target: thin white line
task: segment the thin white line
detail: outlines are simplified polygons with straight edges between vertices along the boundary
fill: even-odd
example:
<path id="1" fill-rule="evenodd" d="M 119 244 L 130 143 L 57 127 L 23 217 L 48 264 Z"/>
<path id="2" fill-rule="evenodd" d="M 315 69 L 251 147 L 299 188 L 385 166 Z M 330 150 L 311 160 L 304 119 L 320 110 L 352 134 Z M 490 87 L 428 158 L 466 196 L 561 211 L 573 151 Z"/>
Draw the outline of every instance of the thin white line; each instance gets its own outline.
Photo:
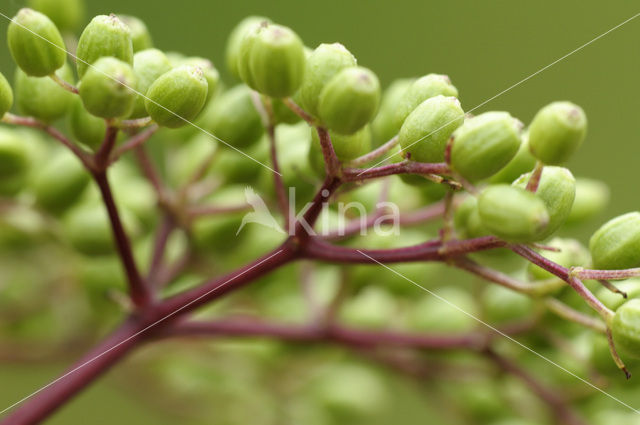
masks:
<path id="1" fill-rule="evenodd" d="M 248 158 L 275 173 L 281 176 L 281 174 L 270 167 L 259 161 L 206 130 L 194 123 L 186 119 L 143 94 L 110 75 L 100 70 L 93 65 L 79 58 L 75 55 L 63 48 L 57 45 L 14 20 L 8 16 L 1 12 L 0 15 L 10 21 L 23 28 L 57 48 L 64 51 L 68 55 L 92 68 L 103 75 L 115 81 L 142 97 L 170 113 L 212 138 L 220 142 Z"/>
<path id="2" fill-rule="evenodd" d="M 360 254 L 392 272 L 445 303 L 495 332 L 513 342 L 551 364 L 555 366 L 579 380 L 636 413 L 640 414 L 640 410 L 638 410 L 629 405 L 584 379 L 548 358 L 525 345 L 491 325 L 462 309 L 436 293 L 426 288 L 400 273 L 359 250 L 357 250 Z"/>
<path id="3" fill-rule="evenodd" d="M 118 347 L 154 327 L 158 324 L 173 316 L 208 295 L 223 287 L 230 282 L 246 273 L 282 252 L 282 248 L 271 255 L 235 276 L 229 279 L 218 286 L 205 293 L 181 307 L 151 324 L 101 353 L 83 363 L 54 380 L 48 384 L 42 387 L 0 411 L 0 415 L 2 415 L 8 411 L 58 382 L 113 350 Z"/>
<path id="4" fill-rule="evenodd" d="M 470 113 L 476 110 L 499 97 L 541 73 L 579 51 L 626 24 L 640 16 L 640 12 L 624 21 L 575 49 L 535 72 L 486 100 L 465 112 Z M 450 124 L 454 123 L 457 119 L 448 122 L 432 132 L 426 135 L 407 146 L 402 149 L 404 150 L 418 143 L 442 129 Z M 361 172 L 358 176 L 362 174 L 368 170 L 377 166 L 393 156 L 393 154 L 383 159 Z"/>

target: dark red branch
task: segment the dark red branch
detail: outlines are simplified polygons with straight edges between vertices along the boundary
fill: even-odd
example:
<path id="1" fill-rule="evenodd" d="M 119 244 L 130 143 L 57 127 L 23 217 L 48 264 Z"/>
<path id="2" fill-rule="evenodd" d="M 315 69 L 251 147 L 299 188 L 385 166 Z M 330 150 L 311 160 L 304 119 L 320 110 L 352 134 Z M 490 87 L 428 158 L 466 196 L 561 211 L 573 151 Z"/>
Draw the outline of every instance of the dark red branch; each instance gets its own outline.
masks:
<path id="1" fill-rule="evenodd" d="M 401 174 L 432 175 L 446 175 L 450 173 L 450 170 L 446 163 L 424 163 L 408 161 L 398 163 L 390 164 L 368 169 L 358 168 L 346 168 L 342 170 L 344 181 L 360 181 L 392 175 Z"/>

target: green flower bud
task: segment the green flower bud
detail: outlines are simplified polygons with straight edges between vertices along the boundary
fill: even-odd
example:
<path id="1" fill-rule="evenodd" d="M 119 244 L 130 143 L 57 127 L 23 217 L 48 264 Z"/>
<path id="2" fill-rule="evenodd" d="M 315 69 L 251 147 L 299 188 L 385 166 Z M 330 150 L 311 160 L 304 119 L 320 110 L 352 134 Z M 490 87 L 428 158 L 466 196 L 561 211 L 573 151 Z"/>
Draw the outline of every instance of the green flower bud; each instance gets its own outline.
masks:
<path id="1" fill-rule="evenodd" d="M 257 142 L 260 138 L 264 131 L 260 116 L 256 110 L 252 100 L 250 90 L 245 85 L 239 85 L 225 92 L 214 100 L 211 107 L 207 110 L 206 126 L 215 136 L 238 148 L 242 148 L 247 147 Z"/>
<path id="2" fill-rule="evenodd" d="M 463 125 L 453 133 L 454 141 L 451 153 L 451 167 L 469 181 L 474 182 L 489 177 L 505 166 L 516 154 L 521 144 L 521 134 L 522 124 L 506 112 L 487 112 L 465 121 Z"/>
<path id="3" fill-rule="evenodd" d="M 400 145 L 413 161 L 426 162 L 444 162 L 444 154 L 447 142 L 452 133 L 464 122 L 464 113 L 458 100 L 454 97 L 437 96 L 428 99 L 422 103 L 409 115 L 400 129 L 399 138 Z"/>
<path id="4" fill-rule="evenodd" d="M 27 8 L 22 8 L 12 20 L 8 28 L 7 39 L 11 55 L 19 67 L 29 76 L 42 77 L 50 75 L 65 64 L 66 56 L 66 48 L 61 35 L 54 23 L 46 15 Z"/>
<path id="5" fill-rule="evenodd" d="M 371 147 L 371 132 L 369 126 L 366 126 L 359 131 L 350 135 L 342 135 L 334 132 L 330 132 L 331 142 L 337 157 L 341 161 L 349 161 L 358 157 L 370 151 Z M 325 171 L 324 158 L 321 147 L 319 137 L 315 129 L 311 127 L 311 142 L 309 152 L 309 161 L 312 168 L 319 176 L 324 176 Z"/>
<path id="6" fill-rule="evenodd" d="M 547 245 L 560 250 L 556 252 L 552 251 L 545 251 L 541 253 L 544 257 L 564 267 L 582 267 L 587 266 L 590 262 L 590 256 L 588 250 L 579 241 L 572 239 L 553 238 Z M 535 280 L 544 280 L 554 278 L 556 276 L 532 263 L 528 263 L 527 269 L 530 276 Z"/>
<path id="7" fill-rule="evenodd" d="M 486 319 L 492 324 L 503 324 L 514 323 L 520 320 L 526 320 L 533 312 L 534 305 L 533 301 L 529 296 L 499 285 L 489 285 L 484 291 L 482 295 L 482 302 L 484 309 Z"/>
<path id="8" fill-rule="evenodd" d="M 478 200 L 478 208 L 481 221 L 484 227 L 497 236 L 509 241 L 522 242 L 529 242 L 540 240 L 539 236 L 549 224 L 550 218 L 544 203 L 541 199 L 534 194 L 521 188 L 502 184 L 490 186 L 483 191 Z"/>
<path id="9" fill-rule="evenodd" d="M 276 124 L 295 124 L 301 121 L 301 118 L 295 113 L 280 99 L 272 99 L 272 107 L 274 120 Z"/>
<path id="10" fill-rule="evenodd" d="M 536 160 L 530 152 L 528 144 L 528 132 L 525 132 L 522 136 L 522 142 L 518 151 L 509 163 L 489 179 L 489 183 L 511 183 L 523 174 L 532 170 L 535 166 Z"/>
<path id="11" fill-rule="evenodd" d="M 240 78 L 238 67 L 238 60 L 240 53 L 240 47 L 245 36 L 248 33 L 263 22 L 270 23 L 271 21 L 267 18 L 259 16 L 249 16 L 238 23 L 231 33 L 227 41 L 225 57 L 227 66 L 230 71 L 236 78 Z"/>
<path id="12" fill-rule="evenodd" d="M 268 146 L 264 138 L 262 142 L 243 151 L 248 155 L 244 155 L 231 149 L 223 149 L 216 155 L 219 155 L 213 166 L 217 176 L 220 176 L 226 183 L 256 185 L 263 174 L 264 168 L 261 164 L 253 160 L 252 158 L 265 164 L 268 159 Z"/>
<path id="13" fill-rule="evenodd" d="M 342 70 L 331 79 L 322 90 L 318 104 L 319 117 L 328 128 L 341 134 L 353 134 L 372 120 L 377 112 L 381 96 L 379 80 L 373 72 L 363 67 L 350 67 Z"/>
<path id="14" fill-rule="evenodd" d="M 400 128 L 410 113 L 416 109 L 421 103 L 430 98 L 441 95 L 447 97 L 458 97 L 458 91 L 456 87 L 452 85 L 448 76 L 437 74 L 428 74 L 414 81 L 405 92 L 402 99 L 397 106 L 395 117 L 395 127 Z"/>
<path id="15" fill-rule="evenodd" d="M 135 73 L 137 81 L 137 91 L 142 94 L 136 97 L 133 111 L 129 118 L 132 119 L 142 118 L 148 115 L 145 105 L 145 97 L 147 92 L 151 86 L 158 78 L 172 69 L 172 65 L 164 53 L 156 49 L 148 49 L 137 52 L 134 56 L 133 63 L 133 69 Z"/>
<path id="16" fill-rule="evenodd" d="M 548 225 L 539 236 L 539 240 L 547 238 L 555 232 L 565 222 L 571 211 L 575 197 L 576 182 L 572 174 L 568 169 L 561 167 L 548 166 L 544 168 L 541 176 L 536 194 L 545 203 L 550 219 Z M 530 177 L 530 173 L 522 176 L 514 182 L 514 185 L 525 189 Z"/>
<path id="17" fill-rule="evenodd" d="M 374 147 L 377 147 L 386 142 L 398 134 L 402 124 L 397 124 L 396 119 L 396 113 L 404 98 L 406 92 L 414 80 L 408 79 L 400 79 L 396 80 L 384 91 L 379 111 L 372 123 L 372 128 Z"/>
<path id="18" fill-rule="evenodd" d="M 251 69 L 251 59 L 253 50 L 260 30 L 270 25 L 267 21 L 262 21 L 259 25 L 253 26 L 246 32 L 241 41 L 238 52 L 238 64 L 237 62 L 238 73 L 241 80 L 250 87 L 255 90 L 255 83 L 253 79 L 253 73 Z"/>
<path id="19" fill-rule="evenodd" d="M 533 155 L 544 163 L 553 165 L 566 162 L 582 143 L 585 138 L 587 130 L 587 118 L 581 107 L 569 102 L 554 102 L 541 109 L 534 118 L 529 128 L 529 147 Z"/>
<path id="20" fill-rule="evenodd" d="M 620 290 L 627 294 L 627 299 L 620 296 L 620 294 L 613 292 L 607 288 L 602 287 L 596 292 L 596 296 L 605 306 L 614 311 L 618 309 L 623 304 L 629 300 L 640 297 L 640 279 L 637 278 L 633 278 L 622 281 L 616 282 L 615 286 Z"/>
<path id="21" fill-rule="evenodd" d="M 86 27 L 80 37 L 78 44 L 76 56 L 78 57 L 77 64 L 78 75 L 82 79 L 90 66 L 99 59 L 103 57 L 113 57 L 131 65 L 133 64 L 133 50 L 131 32 L 128 26 L 121 21 L 116 15 L 111 14 L 110 16 L 102 15 L 96 16 Z"/>
<path id="22" fill-rule="evenodd" d="M 54 214 L 58 214 L 66 210 L 78 201 L 90 181 L 90 177 L 78 159 L 71 153 L 65 150 L 59 150 L 42 168 L 38 170 L 33 183 L 33 189 L 36 201 L 39 206 L 45 210 Z"/>
<path id="23" fill-rule="evenodd" d="M 30 166 L 29 155 L 23 139 L 18 133 L 7 128 L 0 127 L 0 195 L 11 196 L 18 192 L 24 185 Z"/>
<path id="24" fill-rule="evenodd" d="M 132 47 L 134 53 L 144 50 L 149 49 L 153 47 L 153 41 L 150 33 L 145 23 L 140 19 L 134 16 L 124 15 L 118 15 L 118 17 L 123 23 L 129 27 L 131 35 Z"/>
<path id="25" fill-rule="evenodd" d="M 171 128 L 177 128 L 185 125 L 199 115 L 206 101 L 208 88 L 206 79 L 202 70 L 196 66 L 185 65 L 174 69 L 166 73 L 157 79 L 148 90 L 145 104 L 147 111 L 153 120 L 160 125 Z"/>
<path id="26" fill-rule="evenodd" d="M 207 102 L 214 96 L 218 88 L 220 80 L 220 74 L 211 61 L 205 58 L 197 57 L 189 57 L 184 60 L 180 65 L 189 65 L 198 66 L 203 72 L 208 84 Z"/>
<path id="27" fill-rule="evenodd" d="M 576 195 L 572 209 L 567 219 L 567 223 L 580 223 L 597 215 L 603 211 L 609 203 L 610 193 L 608 186 L 603 182 L 595 180 L 582 178 L 576 179 Z"/>
<path id="28" fill-rule="evenodd" d="M 46 123 L 50 123 L 66 114 L 74 99 L 75 95 L 61 87 L 49 77 L 30 77 L 21 70 L 16 69 L 15 84 L 16 104 L 21 113 L 25 115 L 34 117 Z M 70 66 L 66 64 L 56 72 L 56 75 L 66 81 L 73 82 L 73 73 Z"/>
<path id="29" fill-rule="evenodd" d="M 115 252 L 111 227 L 106 210 L 101 204 L 85 204 L 77 207 L 71 210 L 64 218 L 63 223 L 64 233 L 72 247 L 77 251 L 88 256 L 101 256 L 111 254 Z M 120 211 L 123 224 L 129 235 L 135 234 L 139 229 L 139 224 L 134 216 L 127 209 L 121 209 Z"/>
<path id="30" fill-rule="evenodd" d="M 593 234 L 590 240 L 589 247 L 591 252 L 593 263 L 593 267 L 597 269 L 621 269 L 632 268 L 640 266 L 640 212 L 632 212 L 614 218 L 606 223 Z"/>
<path id="31" fill-rule="evenodd" d="M 87 111 L 96 116 L 104 118 L 115 118 L 126 117 L 130 115 L 136 98 L 135 88 L 137 84 L 135 74 L 131 66 L 124 62 L 112 57 L 105 57 L 97 60 L 82 79 L 79 88 L 79 94 Z"/>
<path id="32" fill-rule="evenodd" d="M 382 288 L 374 287 L 370 287 L 365 289 L 352 299 L 345 303 L 340 312 L 340 316 L 341 322 L 349 325 L 373 329 L 387 327 L 390 318 L 397 314 L 397 301 L 391 294 Z"/>
<path id="33" fill-rule="evenodd" d="M 257 28 L 255 37 L 251 43 L 251 47 L 246 56 L 241 57 L 241 60 L 249 60 L 248 69 L 249 76 L 246 82 L 257 91 L 274 98 L 282 98 L 291 96 L 297 91 L 303 80 L 306 59 L 303 44 L 299 37 L 289 28 L 277 25 L 265 25 Z"/>
<path id="34" fill-rule="evenodd" d="M 83 0 L 30 0 L 28 3 L 30 7 L 48 16 L 61 31 L 73 31 L 77 29 L 83 20 L 85 13 L 85 6 Z"/>
<path id="35" fill-rule="evenodd" d="M 0 119 L 10 110 L 13 104 L 14 98 L 12 89 L 10 85 L 2 73 L 0 73 Z"/>
<path id="36" fill-rule="evenodd" d="M 81 99 L 78 98 L 73 101 L 68 118 L 69 127 L 73 136 L 80 142 L 93 149 L 98 148 L 103 142 L 106 131 L 106 125 L 105 120 L 90 114 L 85 109 Z"/>
<path id="37" fill-rule="evenodd" d="M 615 313 L 611 326 L 612 333 L 616 348 L 620 349 L 624 353 L 635 358 L 640 358 L 640 299 L 632 299 L 622 305 Z"/>
<path id="38" fill-rule="evenodd" d="M 454 216 L 454 224 L 456 232 L 459 238 L 467 239 L 468 238 L 474 238 L 488 235 L 490 233 L 483 227 L 478 208 L 478 202 L 476 197 L 469 196 L 456 208 Z"/>
<path id="39" fill-rule="evenodd" d="M 478 306 L 474 299 L 469 293 L 457 288 L 451 287 L 446 287 L 439 290 L 438 293 L 441 297 L 461 309 L 457 309 L 439 299 L 429 295 L 424 296 L 416 301 L 409 311 L 407 319 L 409 328 L 424 332 L 433 331 L 449 333 L 458 333 L 472 330 L 476 324 L 472 316 L 477 316 L 478 312 Z M 466 311 L 468 314 L 461 312 Z"/>
<path id="40" fill-rule="evenodd" d="M 335 43 L 331 44 L 320 44 L 308 57 L 303 81 L 300 90 L 300 103 L 306 112 L 314 116 L 318 116 L 318 104 L 321 92 L 326 85 L 334 76 L 345 68 L 354 67 L 357 65 L 356 58 L 340 43 Z"/>

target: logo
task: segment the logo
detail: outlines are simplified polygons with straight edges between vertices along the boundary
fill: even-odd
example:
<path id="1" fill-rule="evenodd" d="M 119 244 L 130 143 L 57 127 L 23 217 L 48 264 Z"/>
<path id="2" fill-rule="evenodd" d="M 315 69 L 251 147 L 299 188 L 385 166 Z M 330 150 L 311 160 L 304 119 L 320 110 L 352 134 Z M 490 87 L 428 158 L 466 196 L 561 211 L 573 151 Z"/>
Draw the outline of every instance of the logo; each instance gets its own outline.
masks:
<path id="1" fill-rule="evenodd" d="M 285 232 L 271 213 L 263 199 L 257 194 L 254 191 L 252 187 L 245 187 L 245 200 L 253 209 L 253 211 L 246 214 L 243 218 L 241 224 L 236 233 L 237 236 L 245 225 L 251 223 L 256 223 L 284 234 Z"/>

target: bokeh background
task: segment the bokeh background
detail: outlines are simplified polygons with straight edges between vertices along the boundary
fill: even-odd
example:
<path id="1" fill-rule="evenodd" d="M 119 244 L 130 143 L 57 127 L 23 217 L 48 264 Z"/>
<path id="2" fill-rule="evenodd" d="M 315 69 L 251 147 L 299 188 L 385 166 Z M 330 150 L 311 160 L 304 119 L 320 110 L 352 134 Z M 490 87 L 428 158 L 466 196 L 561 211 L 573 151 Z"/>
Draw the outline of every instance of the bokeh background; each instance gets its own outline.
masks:
<path id="1" fill-rule="evenodd" d="M 222 72 L 224 79 L 230 80 L 222 59 L 227 34 L 240 19 L 249 14 L 264 15 L 295 29 L 309 47 L 323 42 L 341 41 L 357 56 L 359 63 L 375 70 L 385 85 L 395 78 L 420 75 L 430 72 L 447 73 L 458 88 L 463 105 L 467 111 L 640 12 L 638 1 L 628 0 L 539 0 L 535 1 L 503 0 L 430 1 L 420 0 L 327 0 L 310 2 L 297 0 L 210 1 L 206 0 L 89 0 L 87 17 L 111 12 L 135 15 L 144 19 L 152 32 L 157 47 L 210 58 Z M 586 142 L 569 164 L 575 175 L 600 178 L 611 186 L 612 198 L 606 216 L 639 209 L 638 184 L 640 175 L 640 22 L 639 17 L 500 96 L 476 111 L 507 110 L 527 124 L 541 106 L 553 100 L 570 100 L 582 106 L 589 117 L 589 134 Z M 135 389 L 136 397 L 120 389 L 117 370 L 85 393 L 48 423 L 53 424 L 166 424 L 183 423 L 153 408 L 153 403 L 139 403 L 139 399 L 149 398 L 146 387 Z M 53 364 L 39 366 L 0 365 L 0 408 L 27 394 L 56 375 L 63 365 Z M 13 66 L 5 46 L 6 20 L 0 18 L 0 71 L 12 76 Z M 0 12 L 11 17 L 25 2 L 16 0 L 1 0 Z M 408 396 L 406 402 L 419 412 L 421 402 Z M 581 236 L 584 240 L 600 223 L 593 223 Z"/>

